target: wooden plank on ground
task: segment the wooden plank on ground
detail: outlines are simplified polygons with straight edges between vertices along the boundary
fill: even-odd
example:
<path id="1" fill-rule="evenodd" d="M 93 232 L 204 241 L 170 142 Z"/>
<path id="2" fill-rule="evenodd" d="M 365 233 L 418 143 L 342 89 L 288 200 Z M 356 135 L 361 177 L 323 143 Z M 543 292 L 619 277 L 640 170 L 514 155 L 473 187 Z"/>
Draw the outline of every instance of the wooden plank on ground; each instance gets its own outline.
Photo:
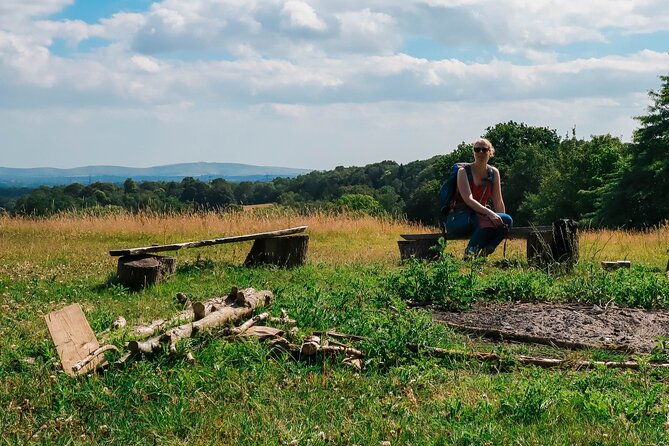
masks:
<path id="1" fill-rule="evenodd" d="M 537 226 L 535 227 L 522 227 L 512 228 L 507 235 L 506 239 L 526 239 L 530 234 L 535 233 L 549 232 L 552 231 L 552 226 Z M 427 233 L 425 234 L 402 234 L 399 236 L 405 240 L 437 240 L 444 235 L 441 233 Z M 469 239 L 469 236 L 463 237 L 454 237 L 447 234 L 445 238 L 447 240 L 464 240 Z"/>
<path id="2" fill-rule="evenodd" d="M 68 376 L 74 376 L 94 370 L 100 362 L 104 360 L 104 356 L 100 356 L 94 359 L 77 372 L 73 371 L 73 366 L 89 356 L 93 352 L 99 348 L 99 344 L 79 304 L 73 304 L 58 311 L 51 312 L 45 316 L 45 320 L 61 361 L 63 369 Z"/>
<path id="3" fill-rule="evenodd" d="M 157 245 L 145 247 L 132 248 L 113 250 L 109 250 L 110 256 L 121 256 L 142 254 L 167 251 L 178 250 L 184 248 L 193 248 L 221 244 L 269 238 L 300 233 L 306 230 L 308 225 L 280 230 L 258 233 L 204 240 L 165 245 Z"/>

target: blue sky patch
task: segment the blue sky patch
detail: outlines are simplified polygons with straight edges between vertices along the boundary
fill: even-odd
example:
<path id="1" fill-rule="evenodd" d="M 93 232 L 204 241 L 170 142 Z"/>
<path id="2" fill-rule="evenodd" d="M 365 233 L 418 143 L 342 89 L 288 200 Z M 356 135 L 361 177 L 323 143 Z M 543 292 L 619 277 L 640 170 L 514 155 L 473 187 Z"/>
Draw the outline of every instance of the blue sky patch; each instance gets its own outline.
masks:
<path id="1" fill-rule="evenodd" d="M 90 24 L 99 22 L 100 19 L 111 17 L 113 14 L 121 12 L 142 12 L 148 10 L 150 5 L 155 2 L 151 0 L 76 0 L 74 4 L 70 5 L 60 12 L 50 17 L 53 20 L 81 20 Z"/>

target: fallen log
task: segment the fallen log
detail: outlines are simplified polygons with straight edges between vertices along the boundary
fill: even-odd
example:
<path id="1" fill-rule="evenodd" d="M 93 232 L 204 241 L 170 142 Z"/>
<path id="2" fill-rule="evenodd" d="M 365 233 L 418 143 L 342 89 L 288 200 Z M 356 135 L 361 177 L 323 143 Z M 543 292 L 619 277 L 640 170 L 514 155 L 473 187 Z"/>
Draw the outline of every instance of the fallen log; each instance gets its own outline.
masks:
<path id="1" fill-rule="evenodd" d="M 142 342 L 136 341 L 132 341 L 127 345 L 131 352 L 136 353 L 152 353 L 161 349 L 162 344 L 168 344 L 170 354 L 176 353 L 176 344 L 178 340 L 196 335 L 201 331 L 249 317 L 257 307 L 263 306 L 267 306 L 271 303 L 272 295 L 271 291 L 257 291 L 251 287 L 238 292 L 234 303 L 224 306 L 209 314 L 201 319 L 175 327 L 160 335 Z"/>
<path id="2" fill-rule="evenodd" d="M 564 359 L 541 357 L 535 357 L 522 355 L 510 356 L 506 358 L 490 352 L 464 351 L 438 348 L 434 347 L 420 347 L 415 344 L 407 344 L 407 348 L 412 352 L 440 358 L 457 357 L 478 360 L 488 362 L 501 362 L 505 360 L 509 360 L 517 362 L 521 364 L 534 365 L 544 368 L 550 368 L 564 366 L 570 366 L 578 370 L 595 368 L 599 367 L 625 369 L 637 370 L 643 366 L 638 361 L 572 361 Z M 669 363 L 654 363 L 650 362 L 643 365 L 652 368 L 658 368 L 669 369 Z"/>
<path id="3" fill-rule="evenodd" d="M 464 332 L 478 335 L 484 337 L 499 340 L 516 341 L 520 342 L 554 346 L 572 349 L 598 349 L 603 348 L 611 350 L 633 353 L 633 350 L 629 346 L 616 344 L 604 344 L 600 345 L 578 342 L 565 341 L 552 338 L 548 338 L 537 336 L 514 333 L 488 328 L 482 328 L 469 326 L 446 321 L 445 323 L 451 328 Z"/>

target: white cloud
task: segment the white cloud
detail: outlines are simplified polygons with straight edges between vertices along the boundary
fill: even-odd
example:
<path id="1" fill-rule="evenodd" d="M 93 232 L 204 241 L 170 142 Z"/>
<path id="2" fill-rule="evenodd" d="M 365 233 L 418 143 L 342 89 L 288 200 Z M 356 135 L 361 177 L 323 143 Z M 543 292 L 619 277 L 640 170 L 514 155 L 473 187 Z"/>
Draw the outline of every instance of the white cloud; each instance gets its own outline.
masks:
<path id="1" fill-rule="evenodd" d="M 584 3 L 561 0 L 400 0 L 223 0 L 157 1 L 144 13 L 118 13 L 90 24 L 79 20 L 51 20 L 47 18 L 72 2 L 68 0 L 1 0 L 0 11 L 0 114 L 9 120 L 0 125 L 0 132 L 19 146 L 37 148 L 37 138 L 29 134 L 28 116 L 37 117 L 45 132 L 54 133 L 53 143 L 90 145 L 98 128 L 102 134 L 128 131 L 131 137 L 146 144 L 188 144 L 188 136 L 197 133 L 203 156 L 215 147 L 245 147 L 244 132 L 250 133 L 249 153 L 272 144 L 272 137 L 286 144 L 328 148 L 328 155 L 300 153 L 311 167 L 318 167 L 317 158 L 334 165 L 336 156 L 369 161 L 403 156 L 402 147 L 413 147 L 412 137 L 427 150 L 406 157 L 429 156 L 449 132 L 460 141 L 494 123 L 510 119 L 554 127 L 582 126 L 589 132 L 607 131 L 628 136 L 647 90 L 658 86 L 657 75 L 667 73 L 669 54 L 644 49 L 618 54 L 606 43 L 633 33 L 669 30 L 669 13 L 662 0 L 594 0 Z M 410 41 L 428 42 L 447 56 L 416 57 L 408 47 Z M 570 56 L 570 46 L 583 41 L 602 45 L 601 55 Z M 101 46 L 82 50 L 91 38 L 103 38 Z M 147 126 L 149 136 L 140 135 L 140 124 Z M 67 45 L 56 53 L 58 38 Z M 69 133 L 83 135 L 79 143 Z M 382 154 L 387 149 L 399 155 Z"/>
<path id="2" fill-rule="evenodd" d="M 281 13 L 284 20 L 282 22 L 286 28 L 305 29 L 321 32 L 327 29 L 326 23 L 318 16 L 313 8 L 308 4 L 304 2 L 291 0 L 284 4 Z"/>

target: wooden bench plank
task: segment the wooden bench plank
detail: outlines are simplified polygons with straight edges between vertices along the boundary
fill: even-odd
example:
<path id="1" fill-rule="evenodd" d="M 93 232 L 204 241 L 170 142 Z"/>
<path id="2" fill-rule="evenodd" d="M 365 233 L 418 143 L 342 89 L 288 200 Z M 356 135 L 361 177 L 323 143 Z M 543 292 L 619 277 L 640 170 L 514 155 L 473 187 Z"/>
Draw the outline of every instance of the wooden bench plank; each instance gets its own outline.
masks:
<path id="1" fill-rule="evenodd" d="M 302 226 L 292 228 L 274 231 L 226 237 L 207 240 L 194 241 L 174 244 L 122 249 L 108 251 L 111 256 L 122 256 L 142 254 L 176 250 L 184 248 L 191 248 L 221 244 L 268 238 L 300 233 L 306 230 L 309 226 Z"/>
<path id="2" fill-rule="evenodd" d="M 527 239 L 531 234 L 538 233 L 552 232 L 552 226 L 538 226 L 534 227 L 517 227 L 510 230 L 506 237 L 508 239 Z M 441 233 L 428 233 L 424 234 L 399 234 L 405 240 L 437 240 L 444 235 Z M 471 236 L 463 236 L 459 237 L 446 234 L 445 240 L 468 240 Z"/>

